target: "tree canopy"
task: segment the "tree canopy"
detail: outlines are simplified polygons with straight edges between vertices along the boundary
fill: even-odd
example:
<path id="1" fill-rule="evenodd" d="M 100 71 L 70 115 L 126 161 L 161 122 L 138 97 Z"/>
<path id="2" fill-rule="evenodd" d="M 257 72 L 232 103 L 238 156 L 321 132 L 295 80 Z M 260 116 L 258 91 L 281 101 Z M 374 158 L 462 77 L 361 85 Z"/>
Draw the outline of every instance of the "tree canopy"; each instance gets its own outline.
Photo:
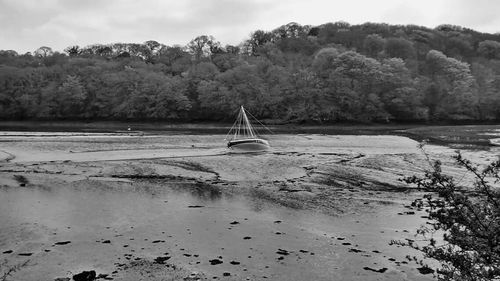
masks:
<path id="1" fill-rule="evenodd" d="M 232 119 L 233 112 L 241 105 L 248 107 L 257 118 L 277 122 L 364 122 L 462 120 L 500 120 L 500 35 L 483 33 L 457 26 L 442 25 L 433 29 L 414 25 L 393 25 L 374 23 L 354 25 L 344 22 L 327 23 L 319 26 L 305 26 L 292 22 L 270 31 L 258 30 L 250 34 L 249 38 L 237 46 L 223 45 L 211 35 L 199 35 L 185 46 L 168 46 L 154 40 L 138 43 L 97 44 L 86 46 L 69 46 L 61 53 L 43 45 L 32 53 L 20 54 L 12 50 L 0 50 L 0 119 L 8 120 L 37 119 L 61 119 L 218 121 Z"/>

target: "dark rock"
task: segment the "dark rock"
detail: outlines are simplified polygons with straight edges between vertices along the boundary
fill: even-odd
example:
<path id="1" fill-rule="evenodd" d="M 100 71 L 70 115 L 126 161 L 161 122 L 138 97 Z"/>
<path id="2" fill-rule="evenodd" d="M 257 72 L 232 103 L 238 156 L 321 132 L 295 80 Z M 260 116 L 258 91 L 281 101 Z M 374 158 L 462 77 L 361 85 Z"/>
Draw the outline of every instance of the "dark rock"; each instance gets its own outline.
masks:
<path id="1" fill-rule="evenodd" d="M 304 250 L 299 250 L 299 252 L 303 253 L 307 253 L 310 251 Z"/>
<path id="2" fill-rule="evenodd" d="M 12 250 L 6 250 L 8 251 L 4 251 L 3 254 L 9 254 L 13 252 Z"/>
<path id="3" fill-rule="evenodd" d="M 109 240 L 105 240 L 100 243 L 109 244 L 112 242 Z"/>
<path id="4" fill-rule="evenodd" d="M 343 245 L 352 245 L 352 244 L 348 242 L 344 242 L 344 243 L 341 244 Z"/>
<path id="5" fill-rule="evenodd" d="M 17 255 L 22 256 L 30 256 L 34 253 L 20 253 Z"/>
<path id="6" fill-rule="evenodd" d="M 192 205 L 188 206 L 188 208 L 202 208 L 205 206 L 197 205 Z"/>
<path id="7" fill-rule="evenodd" d="M 348 251 L 350 252 L 359 253 L 364 251 L 357 249 L 353 248 Z"/>
<path id="8" fill-rule="evenodd" d="M 55 245 L 65 245 L 71 243 L 71 241 L 64 241 L 60 242 L 56 242 Z"/>
<path id="9" fill-rule="evenodd" d="M 428 267 L 419 267 L 421 268 L 417 268 L 417 269 L 420 273 L 424 275 L 434 273 L 434 270 Z"/>
<path id="10" fill-rule="evenodd" d="M 338 237 L 337 240 L 344 240 L 346 239 L 342 237 Z"/>
<path id="11" fill-rule="evenodd" d="M 58 278 L 55 278 L 54 281 L 68 281 L 72 280 L 68 277 L 62 277 Z"/>
<path id="12" fill-rule="evenodd" d="M 225 272 L 224 271 L 223 276 L 231 276 L 231 273 L 227 272 Z"/>
<path id="13" fill-rule="evenodd" d="M 280 255 L 289 255 L 290 253 L 289 251 L 282 249 L 278 249 L 278 251 L 276 253 Z"/>
<path id="14" fill-rule="evenodd" d="M 234 225 L 236 225 L 240 223 L 238 221 L 234 221 L 229 224 Z"/>
<path id="15" fill-rule="evenodd" d="M 191 254 L 182 254 L 187 257 L 191 257 Z"/>
<path id="16" fill-rule="evenodd" d="M 172 257 L 158 257 L 154 259 L 154 262 L 160 264 L 165 264 L 165 261 L 169 260 Z"/>
<path id="17" fill-rule="evenodd" d="M 238 265 L 241 263 L 236 261 L 231 261 L 230 264 L 234 265 Z"/>
<path id="18" fill-rule="evenodd" d="M 250 236 L 246 236 L 242 239 L 247 240 L 251 239 L 251 237 Z"/>
<path id="19" fill-rule="evenodd" d="M 211 265 L 215 265 L 222 264 L 223 262 L 222 260 L 216 259 L 211 259 L 213 260 L 209 260 L 209 261 Z"/>
<path id="20" fill-rule="evenodd" d="M 92 281 L 96 279 L 96 273 L 93 269 L 92 271 L 84 271 L 80 273 L 73 276 L 73 280 L 76 281 Z"/>
<path id="21" fill-rule="evenodd" d="M 183 278 L 184 281 L 198 281 L 202 279 L 202 275 L 200 273 L 194 272 L 192 273 L 188 276 Z"/>
<path id="22" fill-rule="evenodd" d="M 277 220 L 273 222 L 276 224 L 279 224 L 283 221 Z"/>
<path id="23" fill-rule="evenodd" d="M 387 269 L 387 268 L 375 269 L 369 267 L 365 267 L 362 269 L 375 272 L 379 273 L 383 273 L 388 270 Z"/>

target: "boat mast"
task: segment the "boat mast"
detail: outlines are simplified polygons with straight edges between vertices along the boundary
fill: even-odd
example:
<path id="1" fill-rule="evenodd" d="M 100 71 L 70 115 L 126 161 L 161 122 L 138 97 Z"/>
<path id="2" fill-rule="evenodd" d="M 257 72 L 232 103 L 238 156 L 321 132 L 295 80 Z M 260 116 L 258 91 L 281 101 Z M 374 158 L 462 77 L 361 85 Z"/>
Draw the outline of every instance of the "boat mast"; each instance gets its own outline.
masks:
<path id="1" fill-rule="evenodd" d="M 238 139 L 238 138 L 240 134 L 242 120 L 241 113 L 241 109 L 238 114 L 237 119 L 235 123 L 237 126 L 236 131 L 235 129 L 233 140 Z"/>
<path id="2" fill-rule="evenodd" d="M 255 138 L 255 134 L 253 129 L 251 125 L 243 107 L 244 106 L 241 106 L 240 111 L 242 115 L 244 124 L 244 128 L 246 132 L 245 137 L 250 138 Z"/>
<path id="3" fill-rule="evenodd" d="M 233 125 L 227 134 L 225 140 L 228 136 L 232 134 L 233 135 L 232 140 L 245 139 L 255 138 L 257 137 L 256 133 L 251 124 L 246 114 L 245 110 L 243 106 L 240 106 L 240 109 L 237 117 Z"/>

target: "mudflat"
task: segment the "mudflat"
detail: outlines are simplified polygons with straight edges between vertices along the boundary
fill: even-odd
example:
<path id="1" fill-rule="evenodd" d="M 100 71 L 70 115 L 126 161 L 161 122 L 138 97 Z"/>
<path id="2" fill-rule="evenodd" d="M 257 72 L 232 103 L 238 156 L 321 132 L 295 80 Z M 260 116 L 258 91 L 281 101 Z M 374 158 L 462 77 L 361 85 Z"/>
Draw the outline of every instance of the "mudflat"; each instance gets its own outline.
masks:
<path id="1" fill-rule="evenodd" d="M 414 234 L 419 226 L 426 223 L 426 213 L 410 205 L 413 200 L 424 193 L 399 181 L 405 176 L 420 174 L 429 167 L 428 159 L 440 159 L 444 164 L 446 172 L 468 180 L 452 161 L 453 148 L 435 145 L 426 146 L 427 157 L 418 146 L 418 142 L 406 137 L 387 135 L 370 135 L 275 134 L 269 138 L 272 148 L 269 152 L 257 154 L 235 154 L 225 149 L 224 135 L 95 133 L 10 133 L 0 135 L 0 262 L 0 275 L 19 265 L 5 280 L 53 280 L 71 277 L 83 271 L 95 271 L 101 280 L 354 280 L 431 280 L 433 275 L 405 257 L 419 254 L 409 249 L 390 245 L 391 240 L 415 239 Z M 465 156 L 479 163 L 494 160 L 498 153 L 498 147 L 485 150 L 464 151 Z"/>

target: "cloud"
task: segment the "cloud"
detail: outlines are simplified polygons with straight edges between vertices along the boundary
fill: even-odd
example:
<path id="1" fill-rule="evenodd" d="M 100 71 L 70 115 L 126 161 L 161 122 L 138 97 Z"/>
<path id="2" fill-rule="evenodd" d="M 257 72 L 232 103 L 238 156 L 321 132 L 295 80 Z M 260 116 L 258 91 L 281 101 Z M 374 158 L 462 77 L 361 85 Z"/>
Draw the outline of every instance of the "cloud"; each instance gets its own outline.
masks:
<path id="1" fill-rule="evenodd" d="M 450 19 L 450 23 L 452 23 L 466 27 L 477 29 L 481 31 L 494 33 L 500 31 L 500 19 L 498 16 L 498 11 L 500 11 L 500 1 L 484 0 L 476 0 L 472 1 L 466 0 L 447 0 L 448 5 L 446 6 L 450 9 L 443 10 L 442 17 Z"/>
<path id="2" fill-rule="evenodd" d="M 495 14 L 500 8 L 500 1 L 482 0 L 422 0 L 417 2 L 408 0 L 386 0 L 382 1 L 362 0 L 341 1 L 335 0 L 140 0 L 0 0 L 0 25 L 2 29 L 0 36 L 0 49 L 14 49 L 21 52 L 32 51 L 42 45 L 46 45 L 60 51 L 70 45 L 76 44 L 82 46 L 98 43 L 131 42 L 143 42 L 147 40 L 154 40 L 168 45 L 179 44 L 183 45 L 199 35 L 212 35 L 223 44 L 237 44 L 248 38 L 249 34 L 257 29 L 270 30 L 293 21 L 302 24 L 318 25 L 329 22 L 344 21 L 354 24 L 369 22 L 382 22 L 402 24 L 409 23 L 433 27 L 443 23 L 451 23 L 491 32 L 495 32 L 500 23 Z"/>

